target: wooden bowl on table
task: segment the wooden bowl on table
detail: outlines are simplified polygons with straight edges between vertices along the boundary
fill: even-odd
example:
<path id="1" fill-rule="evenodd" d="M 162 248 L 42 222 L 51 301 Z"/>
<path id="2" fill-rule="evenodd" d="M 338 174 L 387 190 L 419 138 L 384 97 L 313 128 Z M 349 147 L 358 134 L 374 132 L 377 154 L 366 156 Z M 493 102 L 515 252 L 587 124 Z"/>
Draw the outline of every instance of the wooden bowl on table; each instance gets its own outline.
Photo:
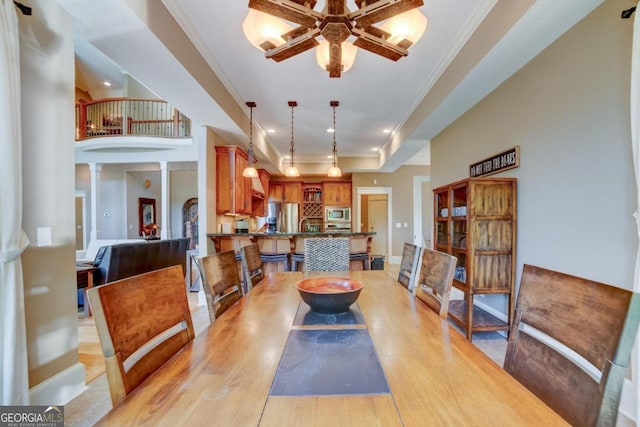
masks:
<path id="1" fill-rule="evenodd" d="M 303 301 L 310 306 L 311 310 L 317 312 L 327 314 L 333 314 L 348 311 L 350 306 L 355 302 L 364 286 L 360 281 L 342 277 L 310 277 L 302 280 L 295 285 L 298 290 Z"/>

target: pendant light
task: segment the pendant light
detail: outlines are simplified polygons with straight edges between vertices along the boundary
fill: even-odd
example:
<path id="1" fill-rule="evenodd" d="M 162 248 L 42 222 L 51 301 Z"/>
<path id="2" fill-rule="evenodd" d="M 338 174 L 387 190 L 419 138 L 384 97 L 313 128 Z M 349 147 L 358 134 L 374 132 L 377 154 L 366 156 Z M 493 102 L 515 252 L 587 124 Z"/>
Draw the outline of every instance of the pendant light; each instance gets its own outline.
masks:
<path id="1" fill-rule="evenodd" d="M 254 178 L 258 177 L 258 173 L 254 166 L 253 144 L 252 142 L 253 126 L 252 111 L 256 106 L 256 102 L 246 102 L 246 104 L 250 109 L 250 137 L 248 151 L 248 163 L 247 167 L 243 170 L 242 175 L 248 178 Z"/>
<path id="2" fill-rule="evenodd" d="M 330 101 L 330 105 L 333 109 L 333 131 L 332 154 L 332 166 L 328 170 L 328 177 L 341 177 L 342 173 L 341 169 L 337 165 L 337 148 L 335 133 L 336 135 L 335 116 L 335 112 L 336 108 L 339 104 L 339 101 Z"/>
<path id="3" fill-rule="evenodd" d="M 295 165 L 294 154 L 295 154 L 294 131 L 294 109 L 297 105 L 297 101 L 289 101 L 288 104 L 291 108 L 291 130 L 290 153 L 290 161 L 289 166 L 286 170 L 285 175 L 288 177 L 299 177 L 300 173 L 298 169 Z"/>

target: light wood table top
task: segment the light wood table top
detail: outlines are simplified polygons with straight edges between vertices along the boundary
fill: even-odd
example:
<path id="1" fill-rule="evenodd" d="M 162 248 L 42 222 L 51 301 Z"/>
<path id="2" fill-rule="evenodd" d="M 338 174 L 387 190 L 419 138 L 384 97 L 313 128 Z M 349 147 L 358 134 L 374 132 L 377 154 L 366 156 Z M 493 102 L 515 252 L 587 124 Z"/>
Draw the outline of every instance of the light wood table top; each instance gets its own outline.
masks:
<path id="1" fill-rule="evenodd" d="M 323 275 L 344 275 L 363 282 L 365 286 L 357 301 L 391 392 L 386 394 L 315 396 L 270 396 L 270 390 L 290 332 L 294 329 L 293 322 L 301 300 L 294 284 L 304 277 L 323 273 L 271 273 L 237 304 L 230 309 L 102 419 L 99 425 L 197 426 L 201 425 L 240 426 L 402 426 L 446 425 L 451 426 L 539 426 L 568 425 L 560 417 L 444 321 L 409 293 L 384 271 L 353 271 Z"/>

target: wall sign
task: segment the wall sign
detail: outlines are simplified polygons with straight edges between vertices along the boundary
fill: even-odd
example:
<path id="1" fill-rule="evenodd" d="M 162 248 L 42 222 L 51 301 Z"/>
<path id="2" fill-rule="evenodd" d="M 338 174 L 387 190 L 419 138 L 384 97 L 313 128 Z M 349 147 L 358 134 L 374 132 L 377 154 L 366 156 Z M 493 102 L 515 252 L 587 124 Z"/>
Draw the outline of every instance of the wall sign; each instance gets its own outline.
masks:
<path id="1" fill-rule="evenodd" d="M 519 146 L 515 147 L 495 155 L 491 157 L 471 165 L 470 166 L 470 177 L 476 177 L 490 175 L 513 168 L 519 167 Z"/>

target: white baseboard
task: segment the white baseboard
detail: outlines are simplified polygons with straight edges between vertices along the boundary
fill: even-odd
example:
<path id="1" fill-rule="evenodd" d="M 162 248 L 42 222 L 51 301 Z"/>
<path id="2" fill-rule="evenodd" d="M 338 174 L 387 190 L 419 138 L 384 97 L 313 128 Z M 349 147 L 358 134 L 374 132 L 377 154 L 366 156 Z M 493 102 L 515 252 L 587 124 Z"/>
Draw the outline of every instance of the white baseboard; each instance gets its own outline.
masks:
<path id="1" fill-rule="evenodd" d="M 638 425 L 636 418 L 638 400 L 635 396 L 635 391 L 634 386 L 631 380 L 625 378 L 623 385 L 622 393 L 619 407 L 618 412 L 625 417 L 630 420 L 636 423 L 635 425 Z"/>
<path id="2" fill-rule="evenodd" d="M 85 377 L 85 366 L 79 362 L 42 382 L 29 390 L 30 402 L 31 405 L 58 405 L 63 406 L 86 390 Z"/>

